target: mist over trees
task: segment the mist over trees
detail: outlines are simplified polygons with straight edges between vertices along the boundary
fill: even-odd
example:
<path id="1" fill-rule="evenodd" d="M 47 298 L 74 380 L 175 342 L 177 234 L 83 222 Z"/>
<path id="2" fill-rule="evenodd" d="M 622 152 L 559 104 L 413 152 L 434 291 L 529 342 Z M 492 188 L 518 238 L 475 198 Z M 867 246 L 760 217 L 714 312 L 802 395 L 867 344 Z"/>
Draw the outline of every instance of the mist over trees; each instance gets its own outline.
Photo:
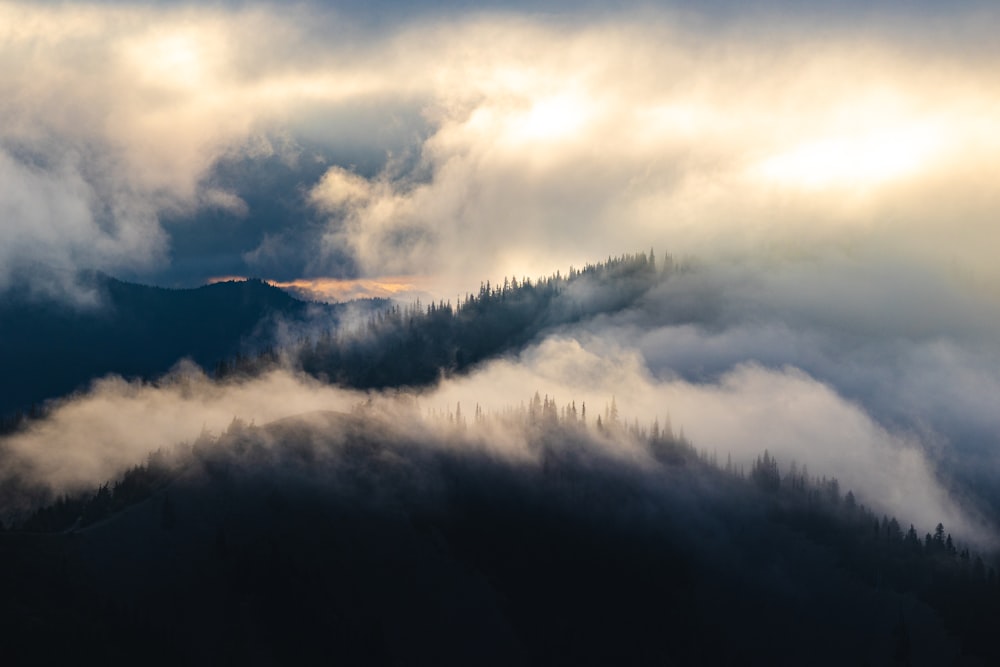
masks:
<path id="1" fill-rule="evenodd" d="M 236 417 L 224 432 L 161 447 L 92 487 L 55 490 L 23 464 L 3 485 L 0 572 L 9 595 L 0 607 L 0 623 L 12 631 L 6 649 L 16 662 L 67 660 L 80 653 L 117 663 L 155 644 L 154 664 L 227 661 L 394 664 L 948 664 L 960 659 L 999 660 L 992 633 L 1000 620 L 997 556 L 951 533 L 945 519 L 917 526 L 876 510 L 852 483 L 777 457 L 764 438 L 754 459 L 734 463 L 731 453 L 701 450 L 667 414 L 642 424 L 618 395 L 599 405 L 537 391 L 504 408 L 478 401 L 472 392 L 446 408 L 421 406 L 422 391 L 572 325 L 608 315 L 647 311 L 650 292 L 691 271 L 651 252 L 625 255 L 539 280 L 508 278 L 450 303 L 368 304 L 347 317 L 307 320 L 279 345 L 264 344 L 204 365 L 213 369 L 213 390 L 236 390 L 280 367 L 335 385 L 363 390 L 350 412 L 311 412 L 258 426 Z M 249 312 L 275 298 L 269 314 L 299 313 L 297 303 L 255 282 L 244 286 Z M 47 420 L 44 409 L 17 427 L 29 430 Z M 45 642 L 53 631 L 68 638 L 65 643 Z M 0 464 L 12 461 L 0 440 Z"/>
<path id="2" fill-rule="evenodd" d="M 360 389 L 429 385 L 444 375 L 463 372 L 487 359 L 521 348 L 545 331 L 604 313 L 613 313 L 631 306 L 651 288 L 680 269 L 668 254 L 659 269 L 652 249 L 649 254 L 639 253 L 608 258 L 604 263 L 588 264 L 581 269 L 571 267 L 565 276 L 559 273 L 539 279 L 508 277 L 501 284 L 481 283 L 478 293 L 468 293 L 455 304 L 443 300 L 427 304 L 393 305 L 372 313 L 361 326 L 328 329 L 316 336 L 305 336 L 297 343 L 279 350 L 264 350 L 255 356 L 225 361 L 216 367 L 217 377 L 252 374 L 271 366 L 278 358 L 289 359 L 301 370 L 330 382 Z"/>
<path id="3" fill-rule="evenodd" d="M 382 299 L 357 300 L 340 304 L 305 303 L 259 280 L 219 283 L 192 290 L 173 290 L 125 283 L 101 274 L 85 274 L 83 283 L 93 289 L 94 304 L 76 308 L 24 294 L 7 292 L 0 301 L 0 362 L 7 372 L 0 376 L 0 433 L 15 429 L 23 420 L 41 417 L 45 401 L 84 388 L 89 381 L 110 373 L 152 380 L 186 357 L 220 378 L 250 375 L 289 361 L 311 375 L 348 387 L 373 388 L 428 385 L 445 373 L 461 372 L 493 356 L 518 349 L 547 329 L 627 307 L 675 268 L 668 254 L 660 271 L 651 252 L 617 257 L 537 280 L 509 278 L 501 285 L 485 284 L 453 306 L 450 302 L 401 305 Z M 293 341 L 278 336 L 278 329 L 290 331 Z M 348 325 L 360 318 L 361 326 Z"/>
<path id="4" fill-rule="evenodd" d="M 765 451 L 749 472 L 698 449 L 666 424 L 641 425 L 627 418 L 628 406 L 591 408 L 537 394 L 517 405 L 491 412 L 474 404 L 421 414 L 360 403 L 352 413 L 314 413 L 258 427 L 236 419 L 224 433 L 161 451 L 91 491 L 45 505 L 0 536 L 3 571 L 21 574 L 5 607 L 9 655 L 63 658 L 63 649 L 118 659 L 130 642 L 156 641 L 156 662 L 251 658 L 274 662 L 292 654 L 305 663 L 362 660 L 367 663 L 604 664 L 614 660 L 629 663 L 724 664 L 742 660 L 775 664 L 891 664 L 903 654 L 914 664 L 947 664 L 963 653 L 996 658 L 991 632 L 1000 615 L 996 570 L 937 526 L 923 541 L 903 531 L 895 518 L 877 516 L 835 480 L 813 476 L 794 464 L 785 469 Z M 18 560 L 34 550 L 46 566 L 68 561 L 68 568 L 27 572 Z M 56 627 L 74 638 L 72 649 L 40 641 Z M 30 593 L 47 584 L 55 588 L 44 600 Z M 502 455 L 490 447 L 498 440 L 509 442 Z M 106 633 L 125 638 L 122 643 L 103 643 Z"/>

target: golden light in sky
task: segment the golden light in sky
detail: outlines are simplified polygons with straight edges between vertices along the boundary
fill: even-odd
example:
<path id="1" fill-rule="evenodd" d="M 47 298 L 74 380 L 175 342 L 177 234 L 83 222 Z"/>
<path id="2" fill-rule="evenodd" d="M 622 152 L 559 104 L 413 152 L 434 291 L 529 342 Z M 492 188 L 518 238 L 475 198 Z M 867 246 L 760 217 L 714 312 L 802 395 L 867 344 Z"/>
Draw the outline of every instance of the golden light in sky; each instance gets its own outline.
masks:
<path id="1" fill-rule="evenodd" d="M 219 65 L 218 60 L 220 44 L 217 37 L 210 34 L 202 35 L 194 30 L 176 26 L 167 27 L 125 42 L 124 50 L 127 60 L 138 74 L 140 81 L 147 86 L 191 92 L 201 96 L 209 92 L 207 88 L 218 84 L 211 69 Z"/>
<path id="2" fill-rule="evenodd" d="M 167 236 L 194 228 L 164 230 L 156 215 L 213 208 L 244 216 L 247 207 L 209 178 L 220 161 L 260 157 L 251 147 L 260 137 L 288 137 L 290 165 L 299 140 L 324 145 L 327 176 L 301 186 L 310 213 L 326 218 L 309 227 L 277 217 L 262 228 L 239 226 L 241 258 L 267 258 L 268 245 L 287 243 L 306 275 L 340 275 L 327 259 L 349 254 L 360 276 L 450 273 L 455 280 L 447 294 L 508 273 L 538 275 L 620 249 L 650 246 L 704 256 L 834 240 L 912 250 L 930 265 L 940 267 L 942 247 L 965 266 L 996 274 L 996 261 L 984 250 L 999 241 L 991 182 L 1000 148 L 1000 96 L 991 53 L 915 49 L 905 40 L 832 32 L 816 42 L 801 38 L 792 24 L 769 27 L 767 34 L 716 34 L 669 12 L 608 17 L 591 25 L 559 27 L 540 19 L 477 13 L 397 28 L 362 38 L 348 30 L 334 40 L 297 14 L 260 7 L 237 12 L 196 8 L 47 7 L 28 3 L 0 4 L 0 138 L 58 136 L 59 145 L 106 148 L 101 183 L 117 183 L 111 194 L 68 189 L 68 197 L 85 208 L 118 196 L 114 224 L 87 224 L 99 234 L 123 230 L 86 249 L 109 248 L 102 260 L 108 269 L 137 257 L 165 257 Z M 72 228 L 66 215 L 51 215 L 44 224 L 23 225 L 18 239 L 55 238 L 68 258 L 82 255 L 68 240 L 84 238 L 84 223 Z M 11 233 L 0 246 L 0 259 L 17 256 Z M 73 150 L 51 163 L 74 172 Z M 266 266 L 246 266 L 241 273 L 269 275 Z M 34 183 L 39 174 L 25 166 L 18 176 Z M 859 195 L 841 207 L 844 191 Z M 138 219 L 149 226 L 133 234 Z"/>
<path id="3" fill-rule="evenodd" d="M 575 134 L 585 125 L 593 101 L 578 96 L 566 95 L 559 95 L 536 100 L 526 113 L 514 117 L 511 122 L 511 126 L 513 138 L 523 141 L 555 141 L 561 138 Z"/>
<path id="4" fill-rule="evenodd" d="M 321 278 L 301 278 L 289 281 L 265 280 L 269 285 L 301 293 L 313 300 L 333 302 L 348 301 L 354 299 L 377 298 L 398 298 L 404 300 L 424 295 L 426 278 L 419 276 L 381 276 L 372 278 L 346 279 L 319 277 Z M 206 280 L 207 284 L 233 281 L 241 282 L 249 279 L 243 276 L 217 276 Z"/>
<path id="5" fill-rule="evenodd" d="M 762 179 L 795 188 L 814 189 L 845 187 L 858 188 L 871 188 L 892 180 L 904 178 L 925 168 L 932 163 L 943 142 L 939 131 L 932 125 L 916 125 L 902 128 L 885 128 L 858 135 L 834 136 L 807 139 L 787 151 L 768 158 L 755 165 L 752 171 Z"/>
<path id="6" fill-rule="evenodd" d="M 314 299 L 324 301 L 343 301 L 362 298 L 405 298 L 419 290 L 420 276 L 379 276 L 381 277 L 354 279 L 320 278 L 308 279 L 298 279 L 291 281 L 267 281 L 272 285 L 279 288 L 297 290 L 309 295 Z"/>

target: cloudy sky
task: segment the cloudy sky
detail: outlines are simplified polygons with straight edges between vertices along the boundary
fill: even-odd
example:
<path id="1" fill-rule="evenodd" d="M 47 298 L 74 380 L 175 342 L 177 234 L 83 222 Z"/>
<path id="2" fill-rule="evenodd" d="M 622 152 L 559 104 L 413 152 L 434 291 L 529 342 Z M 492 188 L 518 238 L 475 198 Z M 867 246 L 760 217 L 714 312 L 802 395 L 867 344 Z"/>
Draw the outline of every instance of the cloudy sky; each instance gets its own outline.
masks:
<path id="1" fill-rule="evenodd" d="M 93 268 L 159 285 L 194 285 L 222 275 L 250 275 L 279 280 L 408 277 L 446 294 L 475 288 L 482 279 L 547 273 L 615 253 L 652 247 L 678 255 L 775 261 L 815 254 L 890 256 L 991 290 L 998 274 L 991 253 L 998 236 L 994 180 L 1000 148 L 998 13 L 986 3 L 889 2 L 874 10 L 859 2 L 826 3 L 815 11 L 790 2 L 735 3 L 705 3 L 475 3 L 306 3 L 289 6 L 252 3 L 0 3 L 0 285 L 27 278 L 55 290 L 75 268 Z"/>
<path id="2" fill-rule="evenodd" d="M 23 283 L 40 293 L 73 300 L 75 271 L 88 268 L 155 285 L 192 286 L 225 276 L 255 276 L 301 288 L 316 287 L 324 297 L 425 292 L 449 298 L 510 275 L 535 277 L 616 254 L 650 249 L 696 259 L 706 270 L 659 288 L 639 309 L 567 331 L 476 377 L 441 389 L 442 401 L 494 386 L 592 387 L 595 395 L 626 394 L 638 416 L 663 415 L 665 404 L 701 445 L 753 455 L 747 433 L 765 433 L 783 459 L 798 458 L 855 478 L 886 507 L 902 507 L 923 488 L 928 503 L 919 514 L 974 526 L 1000 499 L 987 489 L 1000 473 L 1000 352 L 1000 265 L 993 256 L 1000 245 L 1000 13 L 991 2 L 736 2 L 352 2 L 262 3 L 0 2 L 0 289 Z M 592 368 L 627 369 L 594 377 Z"/>

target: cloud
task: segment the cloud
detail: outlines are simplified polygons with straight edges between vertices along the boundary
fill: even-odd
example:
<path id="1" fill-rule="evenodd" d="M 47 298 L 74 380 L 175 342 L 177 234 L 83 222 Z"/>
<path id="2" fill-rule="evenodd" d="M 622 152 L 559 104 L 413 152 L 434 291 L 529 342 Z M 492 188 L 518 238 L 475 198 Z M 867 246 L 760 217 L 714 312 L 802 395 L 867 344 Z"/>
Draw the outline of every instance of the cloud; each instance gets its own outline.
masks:
<path id="1" fill-rule="evenodd" d="M 920 525 L 933 525 L 939 520 L 965 534 L 988 540 L 995 539 L 974 505 L 964 507 L 943 487 L 923 444 L 912 432 L 892 432 L 873 419 L 862 405 L 845 399 L 835 388 L 793 367 L 768 368 L 746 361 L 730 367 L 710 381 L 691 382 L 675 377 L 658 380 L 650 374 L 640 354 L 610 338 L 550 338 L 523 353 L 515 363 L 498 360 L 472 376 L 447 383 L 424 401 L 441 408 L 472 400 L 488 405 L 503 404 L 504 398 L 533 387 L 561 405 L 574 401 L 581 407 L 585 402 L 591 424 L 604 412 L 613 397 L 623 418 L 649 425 L 655 418 L 685 432 L 697 448 L 725 459 L 730 454 L 735 464 L 749 470 L 753 459 L 768 449 L 786 473 L 791 462 L 807 466 L 812 474 L 838 478 L 845 491 L 850 487 L 870 506 Z"/>
<path id="2" fill-rule="evenodd" d="M 377 298 L 413 301 L 423 298 L 426 302 L 430 294 L 420 288 L 421 276 L 382 276 L 377 279 L 354 279 L 350 280 L 334 279 L 300 279 L 288 282 L 272 282 L 273 285 L 302 295 L 311 300 L 333 302 Z"/>
<path id="3" fill-rule="evenodd" d="M 789 395 L 828 392 L 831 406 L 842 402 L 846 413 L 859 413 L 869 426 L 841 439 L 872 443 L 892 442 L 905 449 L 917 448 L 934 484 L 942 486 L 974 515 L 992 516 L 1000 505 L 993 481 L 1000 472 L 998 424 L 993 406 L 1000 395 L 1000 360 L 992 342 L 1000 325 L 998 302 L 947 272 L 937 275 L 915 267 L 845 254 L 769 264 L 707 262 L 671 275 L 628 308 L 560 328 L 557 334 L 585 350 L 594 359 L 580 362 L 576 379 L 550 388 L 558 397 L 575 392 L 574 387 L 606 387 L 605 394 L 616 393 L 621 404 L 623 392 L 641 402 L 658 384 L 687 383 L 707 406 L 720 404 L 707 388 L 728 387 L 735 378 L 798 377 L 784 386 Z M 782 450 L 782 460 L 825 460 L 809 444 L 823 442 L 831 453 L 846 446 L 792 429 L 784 442 L 798 441 L 803 455 L 790 446 Z M 841 418 L 825 418 L 791 401 L 773 404 L 778 423 L 790 422 L 801 411 L 803 428 L 812 418 L 818 434 L 841 433 L 828 425 Z M 529 366 L 543 369 L 562 355 L 533 356 Z M 749 390 L 719 414 L 758 400 Z M 744 433 L 747 442 L 760 445 L 753 428 Z M 618 375 L 632 368 L 640 380 L 626 380 Z M 858 474 L 835 473 L 842 481 L 858 479 Z M 609 358 L 625 360 L 614 364 L 598 363 Z M 694 440 L 702 447 L 706 441 L 699 433 Z M 532 385 L 523 378 L 510 385 Z"/>
<path id="4" fill-rule="evenodd" d="M 595 325 L 596 334 L 638 348 L 654 373 L 677 373 L 693 379 L 711 379 L 748 360 L 775 368 L 790 364 L 836 387 L 839 393 L 863 405 L 881 423 L 889 427 L 931 431 L 951 442 L 948 449 L 938 455 L 961 469 L 996 450 L 995 417 L 982 403 L 1000 390 L 1000 361 L 991 343 L 1000 327 L 1000 304 L 992 294 L 979 291 L 954 274 L 936 274 L 887 261 L 878 264 L 865 257 L 839 257 L 762 267 L 716 266 L 670 280 L 649 295 L 641 308 Z"/>
<path id="5" fill-rule="evenodd" d="M 235 417 L 265 422 L 312 410 L 347 410 L 361 398 L 357 395 L 285 373 L 277 373 L 249 383 L 225 385 L 214 383 L 192 364 L 182 364 L 155 385 L 129 382 L 114 376 L 96 381 L 89 392 L 67 400 L 56 409 L 50 418 L 37 423 L 27 432 L 7 438 L 4 443 L 8 468 L 58 490 L 82 489 L 107 480 L 126 467 L 142 461 L 148 453 L 161 448 L 168 449 L 180 442 L 193 442 L 204 429 L 218 435 Z"/>
<path id="6" fill-rule="evenodd" d="M 571 29 L 510 19 L 471 20 L 458 31 L 405 32 L 396 39 L 408 52 L 428 54 L 437 64 L 434 80 L 414 79 L 428 87 L 434 129 L 423 144 L 417 177 L 386 172 L 366 182 L 336 166 L 312 193 L 315 202 L 340 211 L 326 238 L 326 248 L 351 247 L 367 274 L 449 268 L 470 281 L 474 276 L 537 273 L 607 254 L 607 249 L 662 244 L 683 255 L 784 257 L 860 248 L 874 256 L 901 257 L 925 266 L 956 260 L 973 272 L 992 275 L 992 263 L 982 250 L 997 202 L 984 178 L 995 162 L 997 133 L 993 114 L 1000 92 L 988 83 L 990 65 L 955 53 L 921 55 L 918 67 L 911 45 L 836 33 L 820 40 L 781 28 L 772 44 L 754 35 L 688 33 L 667 13 L 640 25 L 627 19 Z"/>
<path id="7" fill-rule="evenodd" d="M 15 280 L 30 282 L 36 291 L 59 295 L 68 286 L 75 285 L 76 269 L 95 267 L 126 269 L 146 265 L 162 257 L 166 240 L 156 221 L 155 212 L 141 199 L 93 174 L 92 167 L 84 165 L 85 157 L 80 155 L 63 155 L 54 163 L 43 167 L 30 164 L 0 149 L 0 265 L 0 289 Z M 84 288 L 73 288 L 72 295 L 77 299 L 88 301 Z"/>
<path id="8" fill-rule="evenodd" d="M 422 299 L 426 302 L 431 295 L 420 287 L 421 278 L 417 276 L 383 276 L 378 279 L 297 279 L 293 281 L 266 281 L 271 285 L 288 291 L 310 301 L 342 302 L 360 299 L 397 299 L 407 301 Z M 244 276 L 215 276 L 206 280 L 208 284 L 231 281 L 243 281 L 249 279 Z"/>
<path id="9" fill-rule="evenodd" d="M 500 421 L 470 432 L 468 444 L 459 445 L 437 435 L 434 416 L 461 412 L 469 418 L 479 410 L 496 417 L 528 400 L 535 389 L 562 408 L 575 402 L 593 429 L 599 415 L 607 424 L 609 403 L 614 399 L 623 420 L 648 425 L 657 420 L 685 433 L 699 448 L 749 469 L 753 459 L 767 449 L 780 460 L 784 472 L 792 461 L 807 466 L 812 474 L 838 478 L 845 490 L 852 488 L 867 505 L 925 527 L 943 521 L 957 535 L 989 544 L 995 536 L 973 507 L 956 501 L 939 482 L 922 445 L 911 433 L 890 431 L 873 420 L 860 405 L 844 399 L 834 388 L 794 368 L 768 369 L 756 364 L 739 364 L 714 381 L 694 383 L 677 378 L 654 379 L 635 350 L 617 347 L 608 340 L 585 342 L 557 335 L 526 349 L 517 358 L 492 361 L 469 376 L 449 380 L 425 392 L 358 393 L 324 385 L 282 370 L 239 383 L 215 384 L 191 366 L 181 366 L 155 386 L 130 383 L 113 377 L 97 382 L 89 392 L 59 404 L 49 417 L 3 440 L 3 470 L 8 479 L 31 480 L 57 492 L 93 487 L 145 458 L 148 452 L 197 439 L 203 430 L 219 434 L 236 418 L 261 424 L 315 410 L 349 411 L 361 405 L 370 405 L 402 434 L 419 434 L 430 447 L 473 447 L 494 457 L 529 462 L 538 458 L 525 443 L 525 436 Z M 622 436 L 602 443 L 602 458 L 639 471 L 654 465 L 649 453 Z"/>
<path id="10" fill-rule="evenodd" d="M 4 4 L 0 5 L 0 165 L 5 175 L 0 204 L 5 219 L 0 242 L 18 261 L 4 264 L 0 288 L 11 282 L 15 268 L 22 280 L 69 286 L 75 269 L 92 268 L 137 274 L 162 267 L 170 261 L 170 240 L 159 219 L 215 211 L 238 218 L 247 216 L 247 203 L 235 191 L 217 188 L 210 177 L 218 162 L 238 154 L 253 158 L 282 149 L 269 138 L 282 136 L 297 117 L 304 133 L 310 120 L 332 108 L 379 96 L 392 72 L 380 73 L 373 63 L 359 62 L 359 43 L 329 49 L 327 38 L 346 28 L 333 29 L 320 40 L 312 17 L 265 7 L 204 9 L 182 6 Z M 333 19 L 324 13 L 319 22 L 329 28 Z"/>
<path id="11" fill-rule="evenodd" d="M 233 251 L 230 263 L 204 275 L 232 272 L 235 261 L 277 271 L 277 263 L 299 262 L 310 277 L 407 273 L 440 273 L 441 291 L 450 294 L 484 278 L 538 273 L 648 244 L 705 256 L 818 252 L 830 247 L 865 247 L 932 266 L 953 260 L 983 282 L 996 274 L 989 253 L 996 199 L 987 174 L 995 172 L 997 90 L 990 77 L 998 56 L 990 38 L 991 21 L 972 4 L 944 16 L 926 9 L 904 20 L 871 11 L 863 33 L 849 26 L 857 8 L 825 13 L 780 12 L 780 2 L 733 13 L 728 2 L 694 11 L 683 7 L 571 10 L 557 2 L 547 14 L 501 3 L 484 12 L 432 10 L 424 6 L 377 19 L 364 8 L 229 6 L 5 3 L 1 8 L 0 145 L 18 169 L 36 169 L 50 182 L 51 196 L 87 203 L 76 216 L 99 228 L 109 218 L 118 232 L 81 236 L 104 250 L 90 255 L 72 250 L 85 241 L 63 240 L 56 212 L 45 209 L 41 192 L 32 199 L 33 220 L 44 229 L 26 257 L 46 267 L 53 252 L 73 266 L 162 269 L 170 260 L 169 239 L 156 218 L 194 216 L 212 210 L 245 217 L 246 196 L 212 183 L 220 162 L 253 152 L 278 135 L 320 147 L 331 168 L 307 195 L 285 188 L 270 197 L 311 201 L 330 222 L 324 231 L 274 218 L 268 230 L 232 228 L 257 240 Z M 89 164 L 77 174 L 63 166 L 77 153 Z M 96 193 L 93 200 L 79 199 L 80 180 Z M 100 208 L 105 200 L 128 201 L 127 207 Z"/>

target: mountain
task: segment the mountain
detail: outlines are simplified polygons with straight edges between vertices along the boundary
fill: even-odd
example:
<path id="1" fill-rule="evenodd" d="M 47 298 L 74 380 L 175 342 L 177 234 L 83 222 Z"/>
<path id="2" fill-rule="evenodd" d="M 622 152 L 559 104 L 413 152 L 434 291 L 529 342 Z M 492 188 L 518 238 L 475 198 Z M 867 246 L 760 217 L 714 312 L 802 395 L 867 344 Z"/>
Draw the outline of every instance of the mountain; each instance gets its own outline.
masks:
<path id="1" fill-rule="evenodd" d="M 762 453 L 746 467 L 697 449 L 669 419 L 642 427 L 621 394 L 601 411 L 562 394 L 586 390 L 597 365 L 556 398 L 519 395 L 531 389 L 522 374 L 475 386 L 467 381 L 513 361 L 501 358 L 610 316 L 629 323 L 653 307 L 664 321 L 685 321 L 696 298 L 653 299 L 687 270 L 639 253 L 542 279 L 487 284 L 458 303 L 375 307 L 363 318 L 339 318 L 339 308 L 307 305 L 260 282 L 222 284 L 184 292 L 146 288 L 99 277 L 100 308 L 67 312 L 23 300 L 8 355 L 20 345 L 33 355 L 72 340 L 60 363 L 95 364 L 66 374 L 78 379 L 133 363 L 146 369 L 170 365 L 180 352 L 216 372 L 179 388 L 167 382 L 132 387 L 184 408 L 151 415 L 148 403 L 95 391 L 56 407 L 35 425 L 0 440 L 0 624 L 7 632 L 0 654 L 14 663 L 65 663 L 79 655 L 104 663 L 183 664 L 737 664 L 998 664 L 1000 653 L 993 636 L 1000 620 L 999 560 L 950 526 L 914 526 L 871 503 L 850 479 L 827 477 L 769 455 L 767 433 L 745 432 Z M 260 402 L 277 409 L 249 424 L 230 415 Z M 273 324 L 291 322 L 278 353 L 252 354 L 275 343 Z M 173 442 L 165 436 L 162 416 L 185 427 Z M 559 349 L 542 344 L 533 354 L 559 358 Z M 227 421 L 207 426 L 200 415 L 214 412 Z M 209 405 L 216 393 L 239 399 Z"/>
<path id="2" fill-rule="evenodd" d="M 902 538 L 870 527 L 875 517 L 817 481 L 784 478 L 786 492 L 713 466 L 684 441 L 667 434 L 634 432 L 621 425 L 589 426 L 575 418 L 558 419 L 548 405 L 464 423 L 416 424 L 403 412 L 309 413 L 258 427 L 234 421 L 225 434 L 154 454 L 146 464 L 76 502 L 64 499 L 25 528 L 81 512 L 69 530 L 45 534 L 24 530 L 0 534 L 0 578 L 9 576 L 0 619 L 11 632 L 3 650 L 16 660 L 63 661 L 77 652 L 114 664 L 138 658 L 145 664 L 240 663 L 465 665 L 750 664 L 956 664 L 962 651 L 993 657 L 997 583 L 952 554 L 914 551 Z M 527 456 L 506 459 L 476 445 L 479 430 L 524 441 Z M 629 443 L 648 449 L 653 461 L 639 467 L 615 454 Z"/>
<path id="3" fill-rule="evenodd" d="M 595 316 L 611 314 L 635 306 L 650 289 L 669 279 L 678 270 L 668 256 L 662 271 L 657 268 L 652 252 L 618 256 L 579 270 L 571 268 L 567 275 L 557 274 L 535 280 L 506 279 L 502 285 L 481 284 L 478 293 L 468 295 L 458 304 L 443 301 L 422 306 L 419 302 L 406 307 L 392 306 L 371 316 L 363 332 L 327 332 L 316 339 L 307 338 L 287 348 L 285 356 L 297 363 L 301 371 L 338 384 L 361 389 L 429 386 L 445 375 L 466 372 L 483 361 L 516 351 L 548 332 Z"/>
<path id="4" fill-rule="evenodd" d="M 129 378 L 153 378 L 164 373 L 182 358 L 188 358 L 210 371 L 223 360 L 274 345 L 274 326 L 277 321 L 302 322 L 313 316 L 333 322 L 346 306 L 306 303 L 260 280 L 223 282 L 192 289 L 169 289 L 128 283 L 100 274 L 85 275 L 84 282 L 96 294 L 96 304 L 89 306 L 70 306 L 63 302 L 47 301 L 11 291 L 0 298 L 0 416 L 29 408 L 33 404 L 78 390 L 93 379 L 113 372 Z M 383 302 L 370 302 L 367 306 L 381 306 Z"/>
<path id="5" fill-rule="evenodd" d="M 603 313 L 625 309 L 676 269 L 669 263 L 658 271 L 652 256 L 638 252 L 537 280 L 507 281 L 501 286 L 488 283 L 456 305 L 444 302 L 401 307 L 379 298 L 331 305 L 303 302 L 260 280 L 222 282 L 194 289 L 167 289 L 124 282 L 99 274 L 89 274 L 84 281 L 97 294 L 97 305 L 74 307 L 9 291 L 0 301 L 0 418 L 85 387 L 90 380 L 112 372 L 130 378 L 156 378 L 184 357 L 219 375 L 259 372 L 273 363 L 267 354 L 257 359 L 254 354 L 276 347 L 305 373 L 342 385 L 362 389 L 429 385 L 444 373 L 461 372 L 480 362 L 520 348 L 545 331 Z M 338 326 L 347 308 L 370 315 L 362 330 L 345 330 Z M 289 341 L 277 341 L 275 334 L 279 320 L 293 333 Z"/>

